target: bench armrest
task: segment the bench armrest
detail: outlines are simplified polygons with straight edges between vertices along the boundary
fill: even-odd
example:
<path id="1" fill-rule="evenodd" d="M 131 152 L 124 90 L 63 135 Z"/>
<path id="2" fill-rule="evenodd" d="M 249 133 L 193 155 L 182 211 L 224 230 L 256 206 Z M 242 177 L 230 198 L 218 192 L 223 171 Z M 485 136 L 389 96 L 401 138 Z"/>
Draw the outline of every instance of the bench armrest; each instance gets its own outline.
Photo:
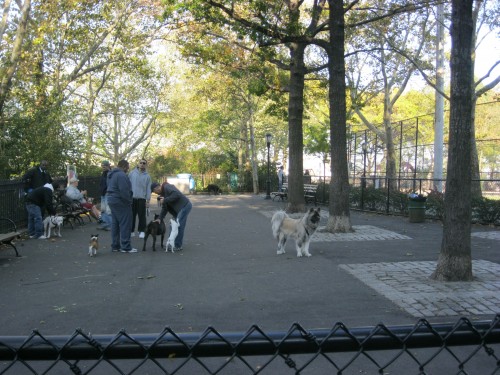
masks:
<path id="1" fill-rule="evenodd" d="M 17 227 L 14 221 L 8 218 L 4 218 L 0 217 L 0 232 L 17 232 Z"/>

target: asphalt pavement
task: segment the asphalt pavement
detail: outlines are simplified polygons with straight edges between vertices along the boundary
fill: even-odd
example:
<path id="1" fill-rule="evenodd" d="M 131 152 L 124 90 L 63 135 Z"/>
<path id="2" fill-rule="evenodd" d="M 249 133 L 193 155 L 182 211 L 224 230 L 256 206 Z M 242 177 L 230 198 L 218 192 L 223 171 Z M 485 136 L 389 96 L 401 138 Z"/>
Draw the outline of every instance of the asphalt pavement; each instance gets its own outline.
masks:
<path id="1" fill-rule="evenodd" d="M 319 232 L 314 235 L 310 248 L 311 258 L 297 258 L 293 242 L 288 242 L 285 255 L 276 255 L 277 244 L 271 233 L 270 218 L 273 212 L 284 207 L 284 203 L 267 200 L 261 195 L 192 195 L 193 209 L 189 217 L 182 252 L 151 251 L 151 238 L 146 251 L 133 254 L 113 253 L 110 248 L 110 232 L 99 231 L 95 222 L 62 229 L 62 237 L 48 240 L 21 239 L 16 244 L 21 255 L 18 259 L 8 247 L 2 247 L 0 253 L 0 279 L 2 286 L 0 305 L 0 335 L 29 335 L 33 328 L 50 335 L 71 335 L 77 327 L 96 334 L 113 334 L 124 328 L 128 333 L 155 333 L 167 326 L 178 332 L 200 332 L 211 326 L 222 332 L 245 331 L 254 323 L 266 331 L 286 331 L 295 322 L 311 329 L 332 327 L 338 321 L 350 327 L 373 326 L 381 322 L 387 325 L 414 324 L 421 316 L 432 322 L 455 322 L 461 315 L 476 320 L 492 319 L 500 310 L 500 229 L 495 227 L 473 226 L 472 247 L 474 281 L 470 283 L 439 283 L 429 279 L 439 254 L 442 234 L 441 222 L 410 223 L 406 217 L 350 212 L 355 233 L 335 235 Z M 88 257 L 89 235 L 99 233 L 100 245 L 97 257 Z M 136 237 L 131 240 L 135 248 L 142 249 L 142 240 Z M 327 221 L 327 207 L 322 207 L 322 227 Z M 150 217 L 159 210 L 154 199 Z"/>

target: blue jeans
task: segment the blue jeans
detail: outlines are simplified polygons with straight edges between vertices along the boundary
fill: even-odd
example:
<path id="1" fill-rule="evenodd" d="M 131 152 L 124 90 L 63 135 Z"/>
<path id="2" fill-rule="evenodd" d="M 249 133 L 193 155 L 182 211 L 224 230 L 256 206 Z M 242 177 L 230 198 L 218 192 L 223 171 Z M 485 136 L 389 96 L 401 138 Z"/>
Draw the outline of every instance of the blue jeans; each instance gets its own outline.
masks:
<path id="1" fill-rule="evenodd" d="M 132 217 L 132 206 L 119 203 L 117 204 L 112 204 L 108 203 L 111 209 L 111 215 L 112 219 L 111 226 L 111 232 L 112 242 L 111 246 L 112 250 L 124 250 L 128 251 L 131 250 L 131 239 Z"/>
<path id="2" fill-rule="evenodd" d="M 182 248 L 184 233 L 187 221 L 187 218 L 192 208 L 192 203 L 188 202 L 180 211 L 177 216 L 177 220 L 179 224 L 178 234 L 174 242 L 174 246 L 177 248 Z"/>
<path id="3" fill-rule="evenodd" d="M 26 203 L 26 207 L 28 214 L 28 230 L 29 236 L 37 238 L 43 235 L 43 230 L 42 213 L 41 209 L 38 205 L 31 203 Z"/>

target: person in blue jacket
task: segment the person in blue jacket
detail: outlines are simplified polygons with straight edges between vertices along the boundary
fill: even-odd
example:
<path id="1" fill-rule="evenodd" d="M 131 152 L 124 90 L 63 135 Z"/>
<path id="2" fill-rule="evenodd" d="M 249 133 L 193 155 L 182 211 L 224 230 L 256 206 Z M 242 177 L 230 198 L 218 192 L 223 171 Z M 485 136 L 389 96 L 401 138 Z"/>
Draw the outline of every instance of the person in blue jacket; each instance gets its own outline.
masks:
<path id="1" fill-rule="evenodd" d="M 127 174 L 129 168 L 129 164 L 127 160 L 120 160 L 116 168 L 112 169 L 108 174 L 106 197 L 108 205 L 110 206 L 112 219 L 111 228 L 112 243 L 111 245 L 112 251 L 119 251 L 125 253 L 136 253 L 138 249 L 132 248 L 131 243 L 132 213 L 132 189 L 130 180 Z"/>

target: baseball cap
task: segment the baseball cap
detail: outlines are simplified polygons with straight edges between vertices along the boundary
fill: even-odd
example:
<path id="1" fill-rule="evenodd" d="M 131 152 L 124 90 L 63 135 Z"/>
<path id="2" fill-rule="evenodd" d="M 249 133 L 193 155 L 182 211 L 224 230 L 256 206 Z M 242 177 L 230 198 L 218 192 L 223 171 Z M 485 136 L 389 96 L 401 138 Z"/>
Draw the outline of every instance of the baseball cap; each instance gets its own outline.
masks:
<path id="1" fill-rule="evenodd" d="M 101 162 L 101 166 L 105 166 L 109 167 L 110 166 L 110 162 L 108 160 L 104 160 Z"/>
<path id="2" fill-rule="evenodd" d="M 156 182 L 155 182 L 151 184 L 151 191 L 155 191 L 153 190 L 156 189 L 159 185 L 160 187 L 160 184 Z"/>
<path id="3" fill-rule="evenodd" d="M 71 183 L 79 181 L 77 178 L 73 177 L 69 180 L 69 183 Z"/>

